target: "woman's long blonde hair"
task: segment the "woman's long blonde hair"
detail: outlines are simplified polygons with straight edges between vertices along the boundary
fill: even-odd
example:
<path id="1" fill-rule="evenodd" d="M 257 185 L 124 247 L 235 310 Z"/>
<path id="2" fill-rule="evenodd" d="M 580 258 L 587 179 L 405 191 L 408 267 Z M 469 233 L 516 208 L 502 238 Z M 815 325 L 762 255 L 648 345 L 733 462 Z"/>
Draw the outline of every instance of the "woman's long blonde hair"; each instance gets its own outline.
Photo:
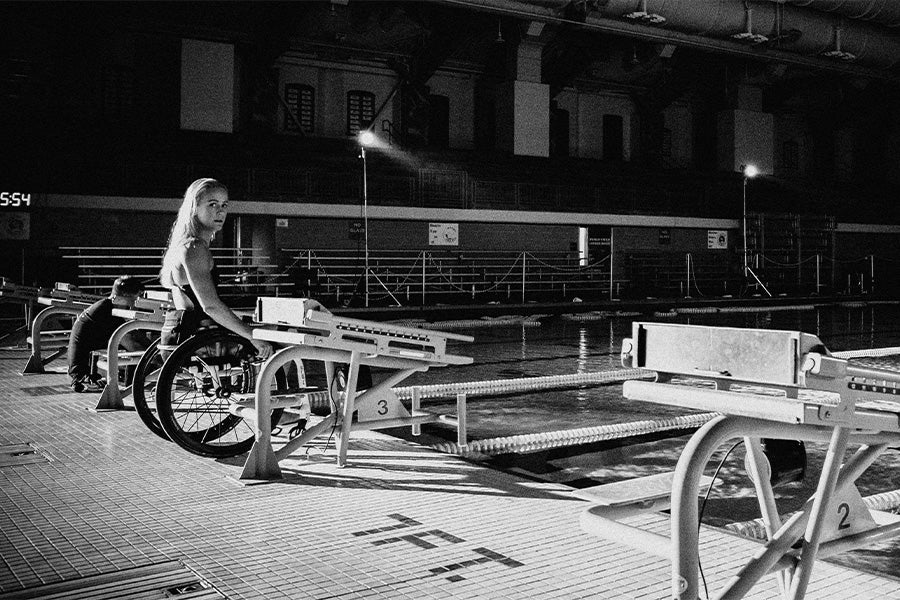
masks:
<path id="1" fill-rule="evenodd" d="M 184 198 L 170 232 L 160 271 L 160 283 L 167 288 L 171 288 L 175 286 L 173 274 L 177 268 L 175 249 L 183 247 L 193 240 L 199 238 L 200 226 L 196 216 L 198 204 L 201 200 L 201 196 L 212 190 L 219 189 L 227 192 L 226 186 L 213 178 L 201 178 L 190 184 L 185 193 Z M 211 238 L 203 241 L 210 242 Z"/>

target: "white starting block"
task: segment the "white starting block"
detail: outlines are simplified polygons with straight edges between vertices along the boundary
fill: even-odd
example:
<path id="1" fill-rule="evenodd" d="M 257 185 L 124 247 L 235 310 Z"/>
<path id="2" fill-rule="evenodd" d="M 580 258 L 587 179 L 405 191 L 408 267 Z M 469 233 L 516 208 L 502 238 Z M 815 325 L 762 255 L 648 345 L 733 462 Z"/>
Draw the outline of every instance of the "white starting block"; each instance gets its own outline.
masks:
<path id="1" fill-rule="evenodd" d="M 99 352 L 97 368 L 107 373 L 107 382 L 94 410 L 125 410 L 123 398 L 131 394 L 133 382 L 127 382 L 124 388 L 119 388 L 118 375 L 120 369 L 137 365 L 144 352 L 119 352 L 119 346 L 124 336 L 134 331 L 161 331 L 164 323 L 166 311 L 174 306 L 172 302 L 171 293 L 167 291 L 157 291 L 147 290 L 135 302 L 134 309 L 112 308 L 112 315 L 127 320 L 115 330 L 109 339 L 107 349 Z"/>
<path id="2" fill-rule="evenodd" d="M 742 438 L 747 449 L 746 467 L 754 484 L 768 539 L 763 549 L 735 574 L 714 597 L 725 599 L 742 598 L 762 576 L 775 571 L 784 597 L 796 600 L 805 596 L 815 560 L 900 535 L 900 522 L 888 515 L 867 509 L 853 483 L 891 445 L 900 445 L 900 373 L 856 366 L 831 356 L 816 336 L 799 332 L 634 322 L 632 337 L 623 341 L 622 360 L 626 366 L 657 371 L 658 381 L 626 381 L 623 390 L 629 399 L 722 413 L 694 434 L 681 455 L 671 481 L 671 497 L 661 499 L 657 493 L 634 491 L 640 480 L 629 482 L 632 489 L 583 513 L 581 521 L 586 530 L 673 560 L 671 597 L 683 600 L 698 599 L 698 501 L 703 471 L 714 452 L 729 439 Z M 800 509 L 782 524 L 769 478 L 769 467 L 760 445 L 761 438 L 827 442 L 829 446 L 815 492 Z M 661 506 L 671 502 L 671 537 L 660 536 L 617 521 L 645 506 Z M 845 460 L 847 444 L 859 445 L 859 449 Z M 648 483 L 650 489 L 668 485 L 662 480 Z"/>
<path id="3" fill-rule="evenodd" d="M 263 366 L 257 378 L 255 405 L 234 405 L 232 411 L 255 422 L 256 438 L 241 475 L 241 479 L 273 479 L 282 477 L 278 461 L 318 436 L 336 429 L 338 442 L 338 465 L 345 465 L 351 429 L 377 429 L 434 422 L 441 422 L 456 426 L 466 421 L 464 415 L 454 417 L 421 410 L 415 397 L 410 410 L 402 404 L 391 388 L 415 372 L 438 366 L 471 364 L 472 358 L 446 353 L 447 340 L 472 341 L 470 336 L 405 327 L 332 315 L 306 299 L 284 298 L 257 298 L 255 321 L 278 328 L 254 328 L 255 338 L 286 346 L 274 354 Z M 276 451 L 271 446 L 270 412 L 273 408 L 297 406 L 302 398 L 291 397 L 272 399 L 270 389 L 276 372 L 287 363 L 304 359 L 323 361 L 330 389 L 335 379 L 335 364 L 348 364 L 347 379 L 342 397 L 332 399 L 333 410 L 328 416 Z M 393 371 L 388 378 L 357 394 L 357 377 L 361 364 Z"/>
<path id="4" fill-rule="evenodd" d="M 103 297 L 84 293 L 74 286 L 67 283 L 57 282 L 47 295 L 41 295 L 36 298 L 36 303 L 46 305 L 35 317 L 30 326 L 31 334 L 28 339 L 32 352 L 23 370 L 23 374 L 45 373 L 44 366 L 48 364 L 66 352 L 70 330 L 60 330 L 49 332 L 43 330 L 44 323 L 51 317 L 61 315 L 69 315 L 76 316 L 93 303 Z M 43 356 L 43 349 L 48 349 L 53 352 L 47 357 Z"/>

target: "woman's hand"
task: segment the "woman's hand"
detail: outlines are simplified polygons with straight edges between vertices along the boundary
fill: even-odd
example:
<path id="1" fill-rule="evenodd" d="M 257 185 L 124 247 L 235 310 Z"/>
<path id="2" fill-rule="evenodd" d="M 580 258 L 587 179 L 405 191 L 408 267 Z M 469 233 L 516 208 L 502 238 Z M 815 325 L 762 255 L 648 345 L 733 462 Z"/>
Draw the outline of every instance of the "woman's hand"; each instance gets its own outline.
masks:
<path id="1" fill-rule="evenodd" d="M 268 342 L 263 340 L 252 339 L 251 341 L 256 349 L 257 353 L 257 358 L 264 361 L 271 357 L 273 353 L 273 349 L 272 345 Z"/>
<path id="2" fill-rule="evenodd" d="M 306 298 L 304 303 L 307 310 L 314 310 L 330 314 L 330 311 L 322 305 L 319 301 L 310 298 Z"/>

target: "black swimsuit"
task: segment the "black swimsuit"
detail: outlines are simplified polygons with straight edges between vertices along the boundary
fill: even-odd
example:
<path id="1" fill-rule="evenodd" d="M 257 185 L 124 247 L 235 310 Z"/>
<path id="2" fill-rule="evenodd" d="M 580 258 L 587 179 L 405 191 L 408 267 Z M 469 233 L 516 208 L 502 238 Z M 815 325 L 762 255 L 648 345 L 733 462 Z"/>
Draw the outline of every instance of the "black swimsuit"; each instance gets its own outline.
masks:
<path id="1" fill-rule="evenodd" d="M 213 326 L 215 322 L 200 307 L 200 303 L 194 291 L 189 284 L 176 286 L 192 304 L 193 308 L 187 309 L 172 309 L 167 311 L 160 337 L 160 349 L 164 351 L 170 351 L 202 328 Z M 218 274 L 217 269 L 214 265 L 210 272 L 214 286 L 218 286 Z"/>

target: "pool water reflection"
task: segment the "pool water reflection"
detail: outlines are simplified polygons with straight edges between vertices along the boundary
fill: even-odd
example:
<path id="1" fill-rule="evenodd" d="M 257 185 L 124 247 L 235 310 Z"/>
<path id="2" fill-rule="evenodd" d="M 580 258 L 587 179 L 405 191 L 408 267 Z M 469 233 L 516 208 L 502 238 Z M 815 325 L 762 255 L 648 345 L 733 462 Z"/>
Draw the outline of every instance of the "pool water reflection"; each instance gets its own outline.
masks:
<path id="1" fill-rule="evenodd" d="M 590 321 L 576 321 L 560 317 L 544 318 L 540 327 L 509 326 L 456 331 L 474 336 L 475 342 L 454 347 L 453 352 L 474 357 L 473 365 L 437 369 L 411 377 L 406 385 L 476 381 L 604 371 L 622 368 L 618 359 L 622 339 L 631 335 L 632 321 L 645 321 L 803 331 L 816 334 L 831 351 L 851 350 L 900 346 L 900 305 L 876 304 L 861 307 L 838 306 L 785 311 L 682 314 L 672 317 L 613 317 Z M 621 383 L 603 386 L 470 399 L 467 407 L 469 439 L 481 439 L 671 417 L 690 412 L 682 409 L 623 399 Z M 494 467 L 514 470 L 537 478 L 578 486 L 671 471 L 691 432 L 668 434 L 554 450 L 526 455 L 508 455 L 478 459 Z M 727 459 L 705 511 L 704 522 L 715 525 L 759 516 L 752 488 L 743 471 L 743 450 L 740 446 Z M 900 568 L 900 541 L 845 554 L 833 560 L 865 570 L 894 575 Z M 900 488 L 900 452 L 887 452 L 857 483 L 863 497 Z M 777 490 L 782 513 L 794 510 L 810 491 L 824 455 L 824 445 L 808 444 L 807 480 Z M 437 427 L 425 427 L 417 441 L 427 444 L 455 439 L 455 432 Z M 895 356 L 858 360 L 870 365 L 900 371 L 900 352 Z M 428 406 L 447 404 L 446 411 L 453 412 L 453 399 L 425 401 Z M 708 467 L 710 475 L 727 449 L 723 447 Z M 408 431 L 391 431 L 406 438 Z"/>

